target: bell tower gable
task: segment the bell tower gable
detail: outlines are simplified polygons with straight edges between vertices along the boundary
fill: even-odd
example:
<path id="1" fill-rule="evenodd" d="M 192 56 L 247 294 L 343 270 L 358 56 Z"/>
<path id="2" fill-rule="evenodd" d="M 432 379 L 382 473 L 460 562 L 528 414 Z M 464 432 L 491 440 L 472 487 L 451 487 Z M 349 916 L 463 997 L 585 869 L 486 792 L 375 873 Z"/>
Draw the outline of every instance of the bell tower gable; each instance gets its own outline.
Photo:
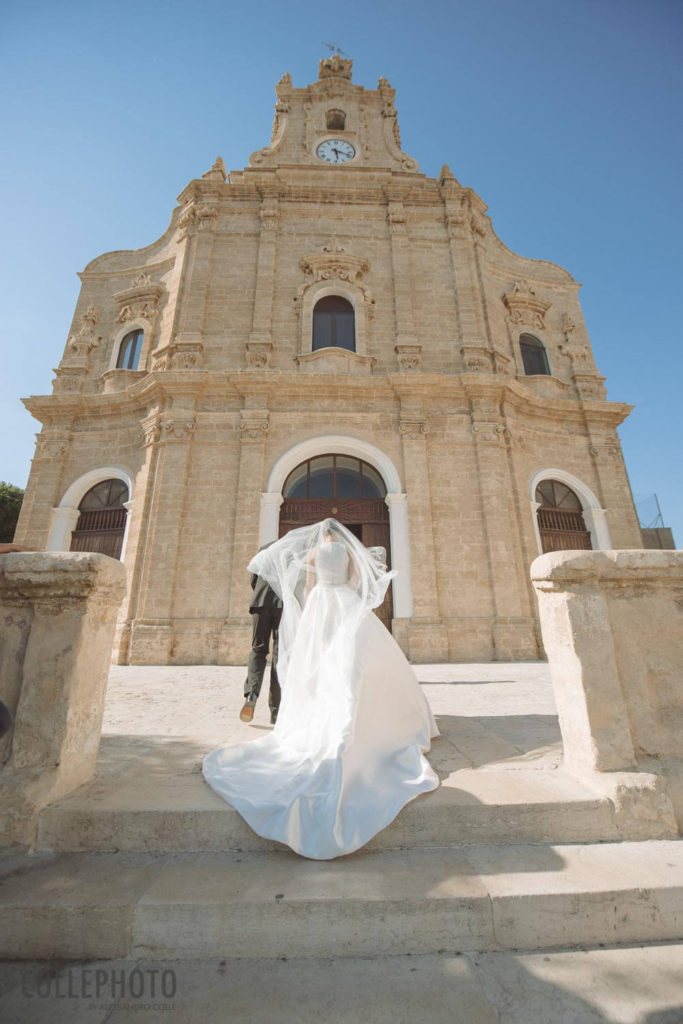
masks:
<path id="1" fill-rule="evenodd" d="M 250 155 L 250 168 L 271 168 L 294 165 L 321 168 L 367 168 L 416 173 L 419 169 L 417 161 L 401 150 L 397 112 L 394 103 L 395 91 L 386 79 L 380 78 L 376 90 L 368 90 L 352 82 L 352 60 L 336 54 L 319 62 L 318 80 L 303 88 L 294 88 L 290 73 L 284 74 L 276 86 L 276 105 L 270 144 Z"/>

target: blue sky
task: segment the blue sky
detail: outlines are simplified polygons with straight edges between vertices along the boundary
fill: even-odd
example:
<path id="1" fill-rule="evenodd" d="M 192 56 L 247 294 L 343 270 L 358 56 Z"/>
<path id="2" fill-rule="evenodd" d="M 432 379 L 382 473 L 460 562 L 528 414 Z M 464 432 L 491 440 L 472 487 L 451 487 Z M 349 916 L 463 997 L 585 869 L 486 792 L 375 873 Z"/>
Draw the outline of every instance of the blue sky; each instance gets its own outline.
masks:
<path id="1" fill-rule="evenodd" d="M 178 192 L 222 154 L 229 169 L 241 169 L 270 136 L 276 80 L 289 70 L 297 87 L 315 80 L 324 40 L 333 42 L 354 58 L 354 81 L 374 89 L 381 74 L 396 88 L 403 147 L 430 177 L 445 163 L 486 201 L 495 229 L 507 246 L 524 255 L 559 262 L 583 283 L 582 302 L 598 366 L 607 379 L 608 397 L 637 407 L 619 431 L 636 499 L 657 493 L 667 523 L 683 547 L 681 278 L 683 137 L 681 132 L 683 5 L 679 0 L 467 0 L 413 3 L 349 0 L 337 5 L 307 2 L 239 4 L 197 1 L 25 2 L 4 11 L 0 53 L 4 154 L 0 175 L 4 194 L 1 263 L 5 321 L 0 398 L 2 438 L 0 478 L 24 486 L 38 426 L 18 401 L 22 395 L 50 393 L 52 370 L 61 357 L 79 287 L 77 272 L 102 251 L 146 246 L 165 230 Z"/>

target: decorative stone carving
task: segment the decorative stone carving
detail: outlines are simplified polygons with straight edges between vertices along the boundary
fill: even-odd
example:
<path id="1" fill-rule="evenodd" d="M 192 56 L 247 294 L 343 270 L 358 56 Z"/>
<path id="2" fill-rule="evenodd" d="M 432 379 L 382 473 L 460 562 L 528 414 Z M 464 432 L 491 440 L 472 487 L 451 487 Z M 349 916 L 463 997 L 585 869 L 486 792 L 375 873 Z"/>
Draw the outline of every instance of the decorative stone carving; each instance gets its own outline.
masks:
<path id="1" fill-rule="evenodd" d="M 606 392 L 604 385 L 605 378 L 596 374 L 580 374 L 576 373 L 572 378 L 580 397 L 587 400 L 600 400 L 605 398 Z"/>
<path id="2" fill-rule="evenodd" d="M 82 315 L 79 327 L 69 338 L 63 364 L 74 367 L 79 366 L 86 367 L 90 352 L 100 344 L 102 338 L 96 334 L 94 329 L 99 317 L 99 309 L 91 303 Z"/>
<path id="3" fill-rule="evenodd" d="M 511 292 L 503 295 L 502 300 L 508 310 L 508 319 L 511 324 L 522 326 L 530 326 L 540 330 L 544 329 L 545 325 L 544 317 L 551 304 L 539 298 L 527 282 L 520 280 L 514 283 Z"/>
<path id="4" fill-rule="evenodd" d="M 483 444 L 499 444 L 504 440 L 506 433 L 506 428 L 503 422 L 499 420 L 478 420 L 472 422 L 472 430 L 475 442 Z"/>
<path id="5" fill-rule="evenodd" d="M 179 218 L 178 225 L 179 232 L 178 237 L 178 241 L 183 240 L 187 235 L 191 234 L 196 230 L 202 231 L 211 229 L 218 216 L 218 211 L 216 207 L 208 204 L 193 203 L 185 209 Z"/>
<path id="6" fill-rule="evenodd" d="M 193 413 L 189 412 L 175 412 L 163 420 L 161 436 L 162 440 L 188 440 L 192 435 L 196 429 L 197 424 Z"/>
<path id="7" fill-rule="evenodd" d="M 120 306 L 120 312 L 116 319 L 116 323 L 144 320 L 150 323 L 154 322 L 158 314 L 158 303 L 164 289 L 161 284 L 153 282 L 149 273 L 142 271 L 134 280 L 131 287 L 115 294 L 114 298 Z"/>
<path id="8" fill-rule="evenodd" d="M 60 458 L 69 450 L 71 443 L 70 438 L 62 436 L 53 437 L 38 435 L 36 443 L 36 457 L 42 459 Z"/>
<path id="9" fill-rule="evenodd" d="M 260 409 L 243 409 L 240 413 L 240 433 L 242 441 L 264 441 L 269 431 L 269 414 L 268 410 Z"/>
<path id="10" fill-rule="evenodd" d="M 273 347 L 271 341 L 250 341 L 246 343 L 246 359 L 248 368 L 253 369 L 266 369 L 269 364 L 270 357 Z"/>
<path id="11" fill-rule="evenodd" d="M 141 444 L 142 447 L 147 447 L 158 441 L 160 436 L 160 426 L 158 413 L 154 412 L 148 419 L 142 421 Z"/>
<path id="12" fill-rule="evenodd" d="M 200 342 L 175 342 L 157 349 L 152 354 L 152 368 L 153 372 L 172 370 L 194 370 L 200 368 L 202 360 L 203 346 Z"/>
<path id="13" fill-rule="evenodd" d="M 338 348 L 326 348 L 298 355 L 295 360 L 299 367 L 307 372 L 337 374 L 371 374 L 377 360 L 373 357 L 363 356 L 349 350 Z"/>
<path id="14" fill-rule="evenodd" d="M 331 57 L 325 58 L 319 61 L 319 69 L 318 76 L 319 80 L 327 79 L 332 77 L 345 79 L 351 81 L 353 61 L 354 60 L 342 57 L 339 53 L 334 53 Z"/>
<path id="15" fill-rule="evenodd" d="M 591 454 L 599 463 L 610 463 L 618 458 L 620 454 L 620 446 L 618 438 L 614 437 L 600 442 L 595 442 L 590 449 Z"/>
<path id="16" fill-rule="evenodd" d="M 422 351 L 422 345 L 417 345 L 399 344 L 395 346 L 399 370 L 404 372 L 415 371 L 421 369 Z"/>
<path id="17" fill-rule="evenodd" d="M 226 168 L 223 159 L 219 156 L 217 156 L 210 170 L 204 173 L 201 177 L 205 180 L 214 180 L 224 183 L 227 178 Z"/>
<path id="18" fill-rule="evenodd" d="M 482 346 L 462 346 L 463 363 L 467 371 L 471 372 L 486 373 L 492 372 L 493 368 L 492 354 L 488 349 Z"/>
<path id="19" fill-rule="evenodd" d="M 407 219 L 403 203 L 391 201 L 388 203 L 387 216 L 387 220 L 390 226 L 390 230 L 394 233 L 407 234 Z"/>
<path id="20" fill-rule="evenodd" d="M 406 440 L 420 440 L 425 438 L 429 431 L 429 426 L 424 418 L 416 417 L 402 417 L 399 422 L 399 434 Z"/>
<path id="21" fill-rule="evenodd" d="M 335 278 L 352 283 L 358 283 L 369 269 L 369 263 L 366 259 L 346 253 L 345 249 L 338 243 L 334 235 L 329 244 L 323 247 L 322 253 L 303 257 L 300 262 L 300 267 L 308 277 L 312 278 L 311 283 L 330 280 Z"/>
<path id="22" fill-rule="evenodd" d="M 82 391 L 85 380 L 86 371 L 85 367 L 78 367 L 70 366 L 65 368 L 57 368 L 55 371 L 55 378 L 53 382 L 53 393 L 58 394 L 63 393 L 72 394 Z"/>

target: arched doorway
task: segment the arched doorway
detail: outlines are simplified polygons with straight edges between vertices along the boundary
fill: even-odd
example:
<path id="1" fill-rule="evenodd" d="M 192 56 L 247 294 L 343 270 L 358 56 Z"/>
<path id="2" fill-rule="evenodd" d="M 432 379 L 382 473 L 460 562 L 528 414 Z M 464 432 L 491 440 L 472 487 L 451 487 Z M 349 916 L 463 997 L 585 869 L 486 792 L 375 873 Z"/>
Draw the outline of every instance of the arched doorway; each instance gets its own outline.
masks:
<path id="1" fill-rule="evenodd" d="M 537 515 L 543 553 L 564 550 L 590 550 L 592 546 L 590 533 L 586 528 L 581 501 L 570 487 L 558 480 L 548 479 L 539 482 L 534 496 L 539 504 Z"/>
<path id="2" fill-rule="evenodd" d="M 375 468 L 363 460 L 349 455 L 325 454 L 308 459 L 297 466 L 287 476 L 283 488 L 283 500 L 280 510 L 280 537 L 298 527 L 311 524 L 330 516 L 342 523 L 367 547 L 381 546 L 387 551 L 387 566 L 391 567 L 389 511 L 385 500 L 387 492 L 383 479 Z M 383 604 L 376 612 L 389 630 L 393 613 L 392 590 L 390 586 Z"/>
<path id="3" fill-rule="evenodd" d="M 70 550 L 98 552 L 117 559 L 120 558 L 125 530 L 127 511 L 124 503 L 128 501 L 129 493 L 126 483 L 119 479 L 112 478 L 102 481 L 89 489 L 83 497 L 79 505 L 79 515 L 76 527 L 72 532 Z"/>

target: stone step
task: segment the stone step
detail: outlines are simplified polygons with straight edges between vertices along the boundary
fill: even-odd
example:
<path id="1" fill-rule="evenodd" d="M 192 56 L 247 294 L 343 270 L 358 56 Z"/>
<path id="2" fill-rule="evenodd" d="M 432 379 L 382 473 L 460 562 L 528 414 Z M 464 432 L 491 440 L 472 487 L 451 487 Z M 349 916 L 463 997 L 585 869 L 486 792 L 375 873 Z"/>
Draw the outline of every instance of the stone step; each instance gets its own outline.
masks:
<path id="1" fill-rule="evenodd" d="M 1 957 L 12 959 L 67 958 L 150 958 L 358 956 L 550 948 L 679 940 L 683 937 L 683 839 L 632 843 L 461 847 L 445 849 L 362 852 L 329 862 L 308 861 L 292 853 L 42 854 L 0 861 Z"/>
<path id="2" fill-rule="evenodd" d="M 443 780 L 441 787 L 406 806 L 391 825 L 373 839 L 367 848 L 372 850 L 459 845 L 582 842 L 671 837 L 671 831 L 658 824 L 655 814 L 646 814 L 643 825 L 638 815 L 618 816 L 613 803 L 561 771 L 562 770 L 461 770 Z M 236 812 L 206 785 L 197 772 L 180 775 L 159 774 L 146 778 L 96 780 L 43 811 L 40 822 L 39 848 L 46 851 L 207 851 L 261 851 L 282 849 L 280 844 L 258 837 Z"/>

